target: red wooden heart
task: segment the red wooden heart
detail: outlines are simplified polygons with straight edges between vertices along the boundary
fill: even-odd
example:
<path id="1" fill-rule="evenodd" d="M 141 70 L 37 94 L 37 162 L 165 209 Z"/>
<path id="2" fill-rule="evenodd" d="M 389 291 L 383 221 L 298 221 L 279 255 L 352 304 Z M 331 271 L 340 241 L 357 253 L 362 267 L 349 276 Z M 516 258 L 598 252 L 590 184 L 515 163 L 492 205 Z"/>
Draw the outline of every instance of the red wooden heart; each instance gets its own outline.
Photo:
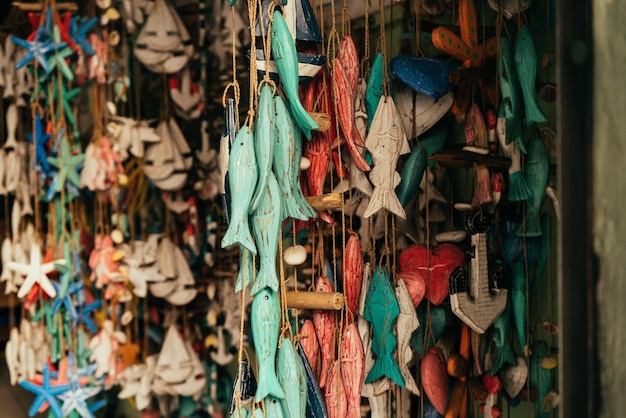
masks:
<path id="1" fill-rule="evenodd" d="M 498 376 L 494 376 L 487 373 L 487 374 L 483 375 L 482 379 L 486 389 L 488 393 L 492 395 L 497 393 L 501 391 L 502 387 L 502 381 Z"/>
<path id="2" fill-rule="evenodd" d="M 406 271 L 398 273 L 398 277 L 404 281 L 410 296 L 415 308 L 417 308 L 420 303 L 425 296 L 426 288 L 425 281 L 423 277 L 419 273 L 412 271 Z"/>
<path id="3" fill-rule="evenodd" d="M 463 266 L 465 259 L 465 253 L 455 245 L 450 243 L 444 243 L 431 248 L 430 261 L 429 259 L 427 249 L 425 245 L 412 245 L 404 249 L 400 254 L 400 271 L 405 272 L 410 271 L 419 273 L 424 279 L 426 286 L 426 291 L 425 296 L 433 305 L 438 306 L 444 301 L 449 292 L 448 278 L 455 268 Z M 430 278 L 428 274 L 429 267 L 430 265 Z"/>
<path id="4" fill-rule="evenodd" d="M 446 412 L 448 401 L 449 377 L 447 371 L 445 358 L 440 348 L 436 346 L 432 346 L 422 360 L 421 367 L 421 378 L 424 390 L 428 398 L 431 402 L 434 408 L 442 415 Z"/>

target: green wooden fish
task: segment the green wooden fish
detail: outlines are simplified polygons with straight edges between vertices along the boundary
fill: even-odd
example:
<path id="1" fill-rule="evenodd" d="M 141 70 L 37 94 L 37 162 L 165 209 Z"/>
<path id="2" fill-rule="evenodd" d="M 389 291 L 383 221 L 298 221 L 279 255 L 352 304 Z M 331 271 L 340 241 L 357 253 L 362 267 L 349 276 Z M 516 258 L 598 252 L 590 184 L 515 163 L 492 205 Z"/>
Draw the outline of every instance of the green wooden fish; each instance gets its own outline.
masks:
<path id="1" fill-rule="evenodd" d="M 249 250 L 252 254 L 256 254 L 257 250 L 251 235 L 248 219 L 250 205 L 258 179 L 258 172 L 254 146 L 254 133 L 244 126 L 238 133 L 231 150 L 229 162 L 229 184 L 232 200 L 231 221 L 221 244 L 222 248 L 238 243 Z"/>
<path id="2" fill-rule="evenodd" d="M 366 106 L 368 129 L 371 125 L 382 94 L 383 86 L 383 69 L 382 54 L 378 53 L 373 60 L 366 86 L 365 100 Z"/>
<path id="3" fill-rule="evenodd" d="M 512 279 L 511 288 L 511 296 L 514 321 L 521 348 L 525 351 L 527 350 L 527 319 L 526 296 L 526 282 L 524 261 L 515 261 L 512 266 L 511 279 Z"/>
<path id="4" fill-rule="evenodd" d="M 447 140 L 449 127 L 450 127 L 450 120 L 445 117 L 440 121 L 438 122 L 421 136 L 419 140 L 422 148 L 426 151 L 426 158 L 427 158 L 429 167 L 434 167 L 437 163 L 434 161 L 428 159 L 430 157 L 436 152 L 441 150 L 444 146 Z"/>
<path id="5" fill-rule="evenodd" d="M 547 119 L 538 106 L 536 100 L 535 88 L 537 65 L 537 54 L 527 25 L 523 25 L 517 34 L 515 46 L 515 63 L 523 97 L 525 108 L 526 126 L 530 127 L 535 123 L 546 122 Z"/>
<path id="6" fill-rule="evenodd" d="M 426 165 L 426 150 L 419 144 L 414 146 L 409 157 L 405 160 L 400 173 L 401 181 L 395 191 L 403 207 L 406 207 L 415 195 L 423 176 Z"/>
<path id="7" fill-rule="evenodd" d="M 277 292 L 279 285 L 276 266 L 276 261 L 278 237 L 282 220 L 281 209 L 282 204 L 281 195 L 277 181 L 273 172 L 270 172 L 262 201 L 252 217 L 253 231 L 259 249 L 260 259 L 260 268 L 254 284 L 251 290 L 251 295 L 255 295 L 264 288 L 268 287 Z"/>
<path id="8" fill-rule="evenodd" d="M 289 418 L 299 418 L 304 417 L 306 411 L 307 397 L 307 380 L 304 366 L 298 354 L 295 350 L 292 343 L 289 339 L 283 338 L 277 354 L 277 369 L 278 379 L 282 386 L 286 396 L 282 403 L 284 415 Z"/>
<path id="9" fill-rule="evenodd" d="M 252 303 L 251 320 L 251 324 L 254 346 L 258 362 L 258 379 L 257 390 L 255 396 L 255 402 L 259 402 L 270 395 L 277 399 L 285 399 L 285 394 L 276 375 L 275 364 L 280 322 L 280 305 L 277 293 L 269 288 L 264 288 L 255 296 Z"/>
<path id="10" fill-rule="evenodd" d="M 521 120 L 522 110 L 520 101 L 521 97 L 515 62 L 509 40 L 504 36 L 500 41 L 499 70 L 499 77 L 502 100 L 498 117 L 503 117 L 506 121 L 506 144 L 516 141 L 523 153 L 525 150 L 522 139 L 522 124 Z"/>
<path id="11" fill-rule="evenodd" d="M 264 402 L 265 408 L 265 418 L 280 418 L 287 417 L 283 410 L 282 404 L 283 403 L 271 396 L 266 397 Z"/>
<path id="12" fill-rule="evenodd" d="M 507 308 L 505 310 L 495 321 L 493 325 L 493 338 L 494 348 L 492 358 L 491 370 L 490 374 L 495 376 L 506 362 L 512 365 L 516 365 L 516 358 L 512 346 L 512 335 L 510 311 L 510 304 L 507 304 Z"/>
<path id="13" fill-rule="evenodd" d="M 300 162 L 302 150 L 301 145 L 301 139 L 299 133 L 293 125 L 291 118 L 283 101 L 279 95 L 274 98 L 275 106 L 275 110 L 276 128 L 278 132 L 276 139 L 273 145 L 274 150 L 273 155 L 273 170 L 276 175 L 279 187 L 282 193 L 283 209 L 283 217 L 289 217 L 305 221 L 316 216 L 316 212 L 305 199 L 302 193 L 298 179 L 298 173 L 300 169 Z"/>
<path id="14" fill-rule="evenodd" d="M 239 293 L 239 292 L 247 287 L 253 280 L 255 276 L 255 270 L 254 259 L 253 255 L 249 250 L 242 246 L 240 246 L 240 252 L 241 256 L 239 272 L 236 280 L 235 293 Z"/>
<path id="15" fill-rule="evenodd" d="M 397 344 L 394 332 L 395 323 L 400 312 L 400 308 L 386 268 L 382 266 L 378 266 L 372 278 L 366 298 L 364 310 L 364 319 L 371 323 L 373 336 L 372 343 L 372 350 L 376 356 L 376 360 L 365 381 L 366 384 L 371 383 L 383 376 L 387 376 L 403 388 L 406 384 L 400 369 L 393 354 Z"/>
<path id="16" fill-rule="evenodd" d="M 271 87 L 267 84 L 262 84 L 258 108 L 258 114 L 255 125 L 255 150 L 259 175 L 258 176 L 258 182 L 255 194 L 251 204 L 250 212 L 256 211 L 264 197 L 266 193 L 266 187 L 269 175 L 272 168 L 274 144 L 276 140 L 277 133 L 275 125 L 275 112 L 274 101 L 272 96 Z"/>
<path id="17" fill-rule="evenodd" d="M 295 43 L 281 12 L 277 10 L 273 13 L 272 36 L 272 41 L 271 43 L 272 53 L 287 100 L 293 116 L 308 140 L 311 140 L 311 130 L 319 129 L 318 125 L 303 107 L 298 95 L 298 82 L 299 78 L 298 69 L 298 61 Z"/>
<path id="18" fill-rule="evenodd" d="M 528 145 L 528 153 L 525 166 L 524 177 L 527 185 L 531 191 L 531 195 L 526 201 L 526 212 L 525 223 L 522 223 L 516 232 L 517 236 L 534 237 L 542 235 L 540 212 L 545 193 L 549 172 L 549 163 L 546 148 L 542 140 L 538 138 L 533 138 Z"/>

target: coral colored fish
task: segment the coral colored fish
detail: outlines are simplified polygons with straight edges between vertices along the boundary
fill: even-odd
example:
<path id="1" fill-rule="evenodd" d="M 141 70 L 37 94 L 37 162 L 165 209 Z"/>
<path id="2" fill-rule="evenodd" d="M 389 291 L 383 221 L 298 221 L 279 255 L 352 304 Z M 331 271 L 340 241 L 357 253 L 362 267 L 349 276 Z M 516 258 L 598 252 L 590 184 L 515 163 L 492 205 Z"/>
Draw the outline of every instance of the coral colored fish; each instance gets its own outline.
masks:
<path id="1" fill-rule="evenodd" d="M 364 270 L 364 262 L 359 237 L 355 234 L 351 234 L 345 248 L 343 260 L 343 272 L 344 290 L 347 306 L 351 314 L 352 318 L 348 318 L 351 322 L 357 312 L 356 311 L 360 296 Z"/>
<path id="2" fill-rule="evenodd" d="M 324 388 L 333 363 L 335 348 L 335 340 L 334 336 L 335 322 L 334 311 L 315 310 L 313 314 L 313 321 L 317 337 L 321 348 L 322 362 L 319 383 L 319 388 Z M 328 276 L 319 276 L 316 286 L 316 292 L 333 292 L 334 290 Z"/>
<path id="3" fill-rule="evenodd" d="M 347 399 L 347 412 L 345 416 L 348 418 L 360 418 L 360 414 L 361 394 L 364 370 L 364 348 L 356 324 L 353 322 L 344 329 L 342 340 L 341 359 L 340 358 L 341 369 L 341 375 Z"/>

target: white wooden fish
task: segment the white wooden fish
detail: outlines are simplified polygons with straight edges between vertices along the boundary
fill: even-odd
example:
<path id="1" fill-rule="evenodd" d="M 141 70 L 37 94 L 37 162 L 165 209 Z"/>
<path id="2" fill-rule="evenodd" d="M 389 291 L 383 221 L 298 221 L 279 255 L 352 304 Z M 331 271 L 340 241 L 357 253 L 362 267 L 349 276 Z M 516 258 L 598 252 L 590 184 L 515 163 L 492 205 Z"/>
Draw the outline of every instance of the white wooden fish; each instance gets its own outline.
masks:
<path id="1" fill-rule="evenodd" d="M 400 308 L 400 313 L 397 319 L 396 327 L 398 339 L 398 344 L 397 353 L 399 366 L 405 381 L 406 388 L 415 395 L 420 396 L 420 391 L 408 367 L 408 363 L 412 360 L 413 354 L 410 342 L 412 333 L 420 326 L 412 300 L 405 283 L 404 280 L 399 280 L 395 290 L 396 295 Z"/>
<path id="2" fill-rule="evenodd" d="M 374 162 L 374 167 L 370 173 L 370 180 L 375 187 L 368 206 L 364 214 L 364 218 L 369 218 L 381 208 L 385 208 L 403 219 L 407 218 L 405 212 L 398 198 L 395 193 L 395 189 L 401 181 L 400 175 L 396 171 L 396 167 L 399 156 L 410 152 L 410 148 L 405 134 L 403 130 L 399 114 L 392 98 L 388 96 L 382 96 L 380 100 L 367 137 L 365 141 L 366 148 L 370 151 Z"/>

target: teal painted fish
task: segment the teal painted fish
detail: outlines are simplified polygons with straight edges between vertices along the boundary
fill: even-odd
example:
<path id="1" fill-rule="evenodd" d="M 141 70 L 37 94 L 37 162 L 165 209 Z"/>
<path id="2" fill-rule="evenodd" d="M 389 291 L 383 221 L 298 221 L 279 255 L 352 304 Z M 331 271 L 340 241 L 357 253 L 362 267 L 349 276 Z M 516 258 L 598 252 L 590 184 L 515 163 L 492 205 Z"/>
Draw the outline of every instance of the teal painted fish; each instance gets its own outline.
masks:
<path id="1" fill-rule="evenodd" d="M 506 121 L 506 136 L 507 144 L 515 141 L 522 142 L 520 149 L 524 152 L 522 137 L 521 108 L 521 97 L 519 83 L 512 50 L 509 40 L 504 36 L 500 41 L 499 76 L 500 86 L 502 97 L 502 106 L 500 107 L 498 117 L 503 117 Z"/>
<path id="2" fill-rule="evenodd" d="M 280 305 L 277 293 L 267 288 L 263 288 L 254 298 L 252 303 L 251 320 L 251 326 L 255 350 L 258 362 L 258 379 L 257 390 L 255 396 L 255 402 L 259 402 L 263 399 L 270 395 L 278 399 L 285 399 L 285 394 L 276 375 L 275 364 L 280 322 Z"/>
<path id="3" fill-rule="evenodd" d="M 511 279 L 512 277 L 511 290 L 511 297 L 514 321 L 520 345 L 525 352 L 527 349 L 527 320 L 526 297 L 526 282 L 524 261 L 515 261 L 512 266 Z"/>
<path id="4" fill-rule="evenodd" d="M 241 255 L 239 272 L 236 280 L 235 293 L 239 293 L 239 292 L 247 287 L 252 282 L 255 275 L 255 270 L 254 259 L 253 255 L 249 250 L 242 246 L 240 246 L 240 253 Z"/>
<path id="5" fill-rule="evenodd" d="M 303 107 L 298 95 L 298 61 L 295 43 L 293 39 L 283 16 L 280 11 L 275 10 L 273 16 L 271 48 L 272 46 L 272 53 L 287 100 L 292 113 L 298 125 L 309 141 L 311 138 L 311 130 L 319 129 L 318 125 Z"/>
<path id="6" fill-rule="evenodd" d="M 423 176 L 426 165 L 426 151 L 421 145 L 417 144 L 413 149 L 409 157 L 405 160 L 400 173 L 401 181 L 396 189 L 396 193 L 403 207 L 406 207 L 415 195 Z"/>
<path id="7" fill-rule="evenodd" d="M 220 245 L 224 248 L 237 243 L 249 250 L 253 254 L 257 254 L 257 250 L 251 235 L 248 219 L 250 205 L 258 179 L 258 172 L 254 146 L 254 133 L 244 126 L 238 133 L 231 150 L 229 162 L 229 184 L 232 200 L 232 210 L 230 223 Z"/>
<path id="8" fill-rule="evenodd" d="M 515 45 L 515 64 L 524 101 L 525 108 L 526 126 L 530 127 L 535 123 L 547 122 L 547 119 L 537 104 L 535 91 L 535 87 L 537 67 L 537 54 L 527 25 L 523 25 L 518 32 Z"/>
<path id="9" fill-rule="evenodd" d="M 234 410 L 230 415 L 230 418 L 248 418 L 249 414 L 250 414 L 247 408 L 242 405 Z"/>
<path id="10" fill-rule="evenodd" d="M 393 355 L 397 342 L 394 332 L 395 323 L 400 312 L 400 308 L 386 268 L 382 266 L 378 266 L 372 278 L 365 302 L 364 317 L 372 326 L 372 350 L 376 356 L 376 360 L 364 383 L 371 383 L 383 376 L 387 376 L 402 387 L 406 385 L 400 369 Z"/>
<path id="11" fill-rule="evenodd" d="M 432 156 L 435 152 L 440 151 L 444 146 L 447 140 L 448 132 L 450 124 L 450 120 L 445 117 L 422 135 L 420 139 L 420 145 L 426 152 L 426 157 L 427 159 Z M 428 165 L 433 168 L 436 164 L 436 162 L 428 160 Z"/>
<path id="12" fill-rule="evenodd" d="M 289 418 L 299 418 L 304 417 L 306 411 L 307 395 L 307 381 L 304 366 L 292 343 L 289 339 L 283 338 L 277 354 L 277 371 L 278 379 L 282 386 L 286 396 L 282 403 L 284 415 Z"/>
<path id="13" fill-rule="evenodd" d="M 523 172 L 521 170 L 521 151 L 516 142 L 508 143 L 506 137 L 506 118 L 497 118 L 496 130 L 497 136 L 502 150 L 505 156 L 511 159 L 511 164 L 508 170 L 509 176 L 509 192 L 508 197 L 510 201 L 522 201 L 527 199 L 531 196 L 531 192 L 526 183 Z M 501 105 L 502 110 L 503 105 Z"/>
<path id="14" fill-rule="evenodd" d="M 267 84 L 263 84 L 261 88 L 261 92 L 259 100 L 258 111 L 255 126 L 255 151 L 259 175 L 255 194 L 252 200 L 250 212 L 256 211 L 264 197 L 266 193 L 266 187 L 270 171 L 272 170 L 274 144 L 276 140 L 277 133 L 274 120 L 275 118 L 274 101 L 272 96 L 271 87 Z"/>
<path id="15" fill-rule="evenodd" d="M 373 60 L 368 79 L 365 94 L 365 100 L 367 116 L 367 127 L 370 127 L 381 97 L 383 88 L 383 69 L 382 54 L 378 53 Z"/>
<path id="16" fill-rule="evenodd" d="M 524 175 L 526 183 L 531 191 L 531 197 L 526 200 L 526 213 L 525 224 L 520 225 L 516 233 L 519 236 L 534 237 L 542 235 L 540 212 L 545 193 L 549 172 L 549 163 L 546 148 L 542 140 L 538 138 L 533 138 L 528 145 L 528 153 L 525 166 Z"/>
<path id="17" fill-rule="evenodd" d="M 494 348 L 492 357 L 491 370 L 490 374 L 495 376 L 506 363 L 514 366 L 516 363 L 516 358 L 512 346 L 512 334 L 510 312 L 510 304 L 507 303 L 507 307 L 503 313 L 494 321 L 493 328 L 493 338 Z"/>
<path id="18" fill-rule="evenodd" d="M 532 345 L 532 354 L 530 357 L 529 374 L 530 386 L 536 388 L 538 395 L 537 402 L 535 402 L 535 417 L 540 418 L 547 418 L 550 416 L 549 412 L 545 412 L 542 407 L 543 401 L 550 390 L 551 370 L 547 370 L 541 367 L 541 360 L 549 354 L 547 348 L 545 341 L 535 341 Z"/>
<path id="19" fill-rule="evenodd" d="M 301 152 L 301 144 L 297 147 L 296 142 L 301 143 L 300 135 L 293 125 L 291 118 L 283 101 L 279 95 L 274 98 L 275 106 L 275 110 L 276 128 L 278 132 L 276 139 L 273 145 L 274 150 L 273 155 L 273 170 L 276 175 L 280 189 L 282 193 L 283 209 L 283 217 L 289 217 L 305 221 L 316 216 L 316 213 L 303 196 L 298 179 L 298 174 L 300 166 Z"/>
<path id="20" fill-rule="evenodd" d="M 281 207 L 282 205 L 278 183 L 273 172 L 270 172 L 263 199 L 252 217 L 253 229 L 254 235 L 259 248 L 260 260 L 260 268 L 254 284 L 251 290 L 251 295 L 255 295 L 264 288 L 268 287 L 277 292 L 279 284 L 276 267 L 276 261 L 278 237 L 282 220 L 281 213 Z"/>

